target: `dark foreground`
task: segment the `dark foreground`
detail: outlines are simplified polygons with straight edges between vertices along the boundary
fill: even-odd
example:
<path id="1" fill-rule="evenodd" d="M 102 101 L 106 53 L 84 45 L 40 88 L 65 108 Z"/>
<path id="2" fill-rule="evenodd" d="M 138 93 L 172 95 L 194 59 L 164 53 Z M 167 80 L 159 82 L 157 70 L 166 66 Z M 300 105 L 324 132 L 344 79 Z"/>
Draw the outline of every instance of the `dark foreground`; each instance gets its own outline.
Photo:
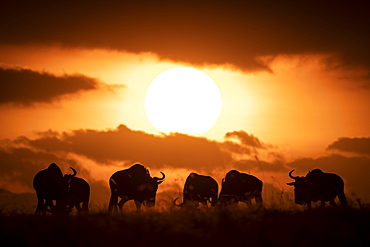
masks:
<path id="1" fill-rule="evenodd" d="M 272 210 L 247 211 L 236 208 L 237 209 L 220 209 L 192 210 L 178 209 L 165 212 L 151 211 L 139 212 L 124 212 L 120 214 L 94 213 L 82 216 L 73 215 L 60 217 L 54 216 L 40 216 L 16 214 L 12 215 L 0 215 L 0 246 L 125 246 L 222 246 L 326 246 L 370 246 L 370 210 L 349 208 L 343 209 L 317 209 L 309 211 L 294 211 Z"/>

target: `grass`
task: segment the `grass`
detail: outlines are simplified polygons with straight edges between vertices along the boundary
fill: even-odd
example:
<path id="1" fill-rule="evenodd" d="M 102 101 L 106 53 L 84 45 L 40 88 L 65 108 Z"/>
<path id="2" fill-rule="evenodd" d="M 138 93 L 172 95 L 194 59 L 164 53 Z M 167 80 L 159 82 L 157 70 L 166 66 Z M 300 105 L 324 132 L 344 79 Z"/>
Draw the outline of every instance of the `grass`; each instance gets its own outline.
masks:
<path id="1" fill-rule="evenodd" d="M 214 208 L 194 209 L 174 208 L 166 210 L 144 210 L 140 212 L 126 211 L 119 213 L 109 214 L 105 211 L 96 211 L 86 215 L 52 216 L 45 217 L 18 213 L 0 215 L 0 246 L 142 246 L 154 245 L 159 246 L 208 246 L 212 245 L 243 246 L 370 246 L 370 208 L 340 208 L 314 209 L 309 211 L 297 210 L 268 209 L 252 210 L 241 207 L 230 207 L 228 208 Z"/>

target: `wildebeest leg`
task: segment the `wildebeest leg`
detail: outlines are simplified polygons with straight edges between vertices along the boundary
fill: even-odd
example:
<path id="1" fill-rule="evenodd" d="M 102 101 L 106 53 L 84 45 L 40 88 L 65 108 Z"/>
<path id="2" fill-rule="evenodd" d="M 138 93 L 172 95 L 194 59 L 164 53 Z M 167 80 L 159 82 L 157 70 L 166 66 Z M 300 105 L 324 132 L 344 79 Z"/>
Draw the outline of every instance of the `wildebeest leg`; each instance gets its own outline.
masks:
<path id="1" fill-rule="evenodd" d="M 211 204 L 211 206 L 215 206 L 217 203 L 217 196 L 212 196 L 214 197 L 209 198 L 209 200 L 208 200 Z"/>
<path id="2" fill-rule="evenodd" d="M 345 195 L 343 191 L 342 193 L 340 193 L 338 194 L 338 198 L 340 202 L 341 205 L 344 206 L 342 205 L 347 205 L 347 200 Z"/>
<path id="3" fill-rule="evenodd" d="M 200 204 L 203 206 L 201 207 L 207 207 L 208 205 L 207 206 L 208 198 L 205 199 L 201 201 L 200 200 Z M 199 203 L 198 202 L 198 204 L 199 204 Z"/>
<path id="4" fill-rule="evenodd" d="M 121 198 L 120 202 L 118 204 L 119 211 L 122 211 L 122 209 L 124 205 L 129 199 L 126 197 L 122 197 L 124 198 Z"/>
<path id="5" fill-rule="evenodd" d="M 90 190 L 89 190 L 87 195 L 85 197 L 82 202 L 82 208 L 84 212 L 88 212 L 89 210 L 89 206 L 90 194 Z"/>
<path id="6" fill-rule="evenodd" d="M 253 206 L 251 200 L 252 199 L 248 199 L 246 200 L 245 201 L 245 202 L 247 205 L 250 210 Z"/>
<path id="7" fill-rule="evenodd" d="M 62 200 L 56 200 L 56 202 L 55 207 L 52 201 L 51 202 L 50 206 L 52 209 L 52 213 L 62 214 L 69 213 L 71 211 L 70 208 L 73 208 L 73 203 L 72 203 L 65 199 L 60 199 Z"/>
<path id="8" fill-rule="evenodd" d="M 81 209 L 80 203 L 75 203 L 77 204 L 71 205 L 72 206 L 68 209 L 71 210 L 73 209 L 74 206 L 79 214 L 80 213 L 82 212 L 82 207 Z"/>
<path id="9" fill-rule="evenodd" d="M 109 212 L 113 211 L 111 210 L 114 209 L 112 210 L 117 211 L 118 197 L 117 195 L 113 194 L 112 194 L 110 198 L 108 209 Z"/>
<path id="10" fill-rule="evenodd" d="M 82 209 L 84 212 L 88 212 L 89 211 L 88 204 L 88 199 L 87 201 L 83 201 L 82 204 Z"/>
<path id="11" fill-rule="evenodd" d="M 262 203 L 263 205 L 262 201 L 262 197 L 263 196 L 259 195 L 255 197 L 256 204 L 258 207 L 262 207 Z"/>
<path id="12" fill-rule="evenodd" d="M 142 203 L 136 200 L 135 199 L 135 203 L 137 211 L 140 211 L 141 209 L 141 205 Z"/>
<path id="13" fill-rule="evenodd" d="M 334 207 L 338 205 L 336 204 L 334 198 L 333 198 L 329 200 L 330 205 Z"/>
<path id="14" fill-rule="evenodd" d="M 38 201 L 36 209 L 35 214 L 39 214 L 42 213 L 44 215 L 46 212 L 46 208 L 45 203 L 43 198 L 38 197 Z"/>
<path id="15" fill-rule="evenodd" d="M 53 200 L 46 199 L 45 202 L 43 215 L 44 213 L 45 215 L 47 210 L 48 212 L 48 207 L 50 208 L 49 212 L 54 213 L 55 213 L 56 209 L 56 206 L 54 206 Z"/>

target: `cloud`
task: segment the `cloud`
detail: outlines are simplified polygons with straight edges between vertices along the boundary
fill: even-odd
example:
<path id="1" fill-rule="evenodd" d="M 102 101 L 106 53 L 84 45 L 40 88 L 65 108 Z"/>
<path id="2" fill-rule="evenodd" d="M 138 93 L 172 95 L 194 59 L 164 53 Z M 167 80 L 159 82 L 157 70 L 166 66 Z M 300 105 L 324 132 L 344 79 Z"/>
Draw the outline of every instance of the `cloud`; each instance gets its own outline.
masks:
<path id="1" fill-rule="evenodd" d="M 72 152 L 86 157 L 102 164 L 107 164 L 118 161 L 125 161 L 131 164 L 135 162 L 139 162 L 151 167 L 160 168 L 166 167 L 196 169 L 198 170 L 215 168 L 223 166 L 224 155 L 220 150 L 217 142 L 210 141 L 204 138 L 190 136 L 182 134 L 176 133 L 164 136 L 159 136 L 151 135 L 141 131 L 135 131 L 128 129 L 125 125 L 120 125 L 116 129 L 103 131 L 93 130 L 76 130 L 70 133 L 57 134 L 48 132 L 40 133 L 41 137 L 33 140 L 25 139 L 22 141 L 34 148 L 46 151 L 61 152 Z"/>
<path id="2" fill-rule="evenodd" d="M 264 169 L 274 171 L 285 171 L 285 167 L 283 165 L 284 157 L 279 152 L 277 147 L 270 144 L 266 144 L 252 134 L 248 134 L 247 132 L 243 131 L 233 131 L 225 134 L 225 142 L 220 143 L 221 149 L 232 157 L 232 162 L 235 167 L 241 167 L 247 168 L 249 171 L 253 170 L 252 167 L 256 170 L 260 170 L 262 163 L 264 168 Z M 262 158 L 263 161 L 258 160 Z"/>
<path id="3" fill-rule="evenodd" d="M 110 164 L 113 162 L 122 161 L 126 162 L 130 165 L 135 162 L 140 162 L 150 167 L 159 169 L 167 167 L 174 168 L 195 169 L 195 171 L 211 171 L 215 169 L 223 169 L 233 164 L 233 154 L 242 155 L 247 154 L 247 158 L 252 158 L 256 162 L 255 155 L 257 155 L 255 148 L 259 149 L 268 150 L 268 146 L 262 142 L 257 138 L 242 131 L 229 132 L 226 136 L 229 138 L 235 137 L 240 139 L 241 143 L 227 141 L 223 142 L 212 141 L 202 137 L 196 137 L 183 134 L 175 133 L 168 135 L 158 136 L 149 134 L 142 131 L 135 131 L 128 128 L 124 125 L 120 125 L 116 129 L 102 130 L 77 130 L 67 133 L 59 133 L 50 131 L 38 133 L 39 137 L 35 139 L 18 139 L 18 142 L 28 145 L 33 148 L 40 150 L 51 152 L 70 152 L 84 156 L 101 164 Z M 280 156 L 272 152 L 268 154 L 273 157 L 273 161 L 282 160 Z"/>
<path id="4" fill-rule="evenodd" d="M 249 134 L 244 131 L 232 131 L 234 132 L 229 132 L 225 134 L 225 138 L 227 139 L 234 138 L 238 140 L 242 145 L 246 146 L 250 146 L 254 148 L 265 149 L 266 147 L 259 139 L 251 134 Z"/>
<path id="5" fill-rule="evenodd" d="M 354 153 L 362 155 L 366 155 L 370 156 L 370 139 L 369 137 L 365 138 L 351 138 L 343 137 L 334 142 L 327 147 L 328 150 L 335 150 Z"/>
<path id="6" fill-rule="evenodd" d="M 154 52 L 162 58 L 202 65 L 207 64 L 223 65 L 228 64 L 244 70 L 269 70 L 268 64 L 262 61 L 260 57 L 283 55 L 312 54 L 333 54 L 334 61 L 340 61 L 341 66 L 360 66 L 368 68 L 370 64 L 370 56 L 368 46 L 370 42 L 368 10 L 366 1 L 339 2 L 335 1 L 272 1 L 268 3 L 257 1 L 175 1 L 160 0 L 155 2 L 149 1 L 106 1 L 102 2 L 92 1 L 74 1 L 52 2 L 48 1 L 26 2 L 10 1 L 2 6 L 0 14 L 0 33 L 4 34 L 0 42 L 4 44 L 59 44 L 69 47 L 104 48 L 134 52 Z"/>
<path id="7" fill-rule="evenodd" d="M 196 137 L 183 134 L 175 133 L 168 135 L 158 136 L 149 134 L 142 131 L 135 131 L 128 128 L 124 125 L 120 125 L 116 129 L 102 130 L 77 130 L 67 133 L 59 133 L 50 131 L 38 133 L 39 137 L 35 139 L 21 138 L 17 141 L 33 148 L 47 152 L 57 152 L 72 153 L 84 156 L 103 165 L 108 165 L 117 162 L 124 162 L 128 165 L 138 162 L 142 163 L 147 166 L 158 169 L 169 168 L 192 169 L 197 172 L 211 172 L 214 170 L 220 170 L 227 169 L 231 167 L 252 170 L 259 170 L 259 166 L 263 165 L 265 170 L 278 171 L 287 171 L 283 164 L 283 157 L 270 148 L 273 146 L 265 144 L 256 137 L 243 131 L 238 131 L 230 132 L 226 134 L 227 139 L 235 138 L 241 142 L 227 141 L 221 142 L 214 141 L 201 137 Z M 261 161 L 257 160 L 256 155 L 263 157 Z M 263 150 L 259 152 L 256 150 Z"/>
<path id="8" fill-rule="evenodd" d="M 57 76 L 44 72 L 38 72 L 27 69 L 17 68 L 19 69 L 9 69 L 0 67 L 0 104 L 8 103 L 26 106 L 30 106 L 36 103 L 51 103 L 68 95 L 75 94 L 83 91 L 97 89 L 99 84 L 97 80 L 81 75 L 71 75 Z"/>

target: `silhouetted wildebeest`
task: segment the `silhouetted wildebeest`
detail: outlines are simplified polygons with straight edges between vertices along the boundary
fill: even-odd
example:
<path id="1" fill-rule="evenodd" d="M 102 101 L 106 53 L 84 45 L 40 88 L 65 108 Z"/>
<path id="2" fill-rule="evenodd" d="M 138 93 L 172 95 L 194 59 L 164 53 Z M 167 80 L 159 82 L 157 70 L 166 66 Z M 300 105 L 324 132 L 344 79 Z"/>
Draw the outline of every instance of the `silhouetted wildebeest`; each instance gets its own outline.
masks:
<path id="1" fill-rule="evenodd" d="M 68 185 L 68 194 L 66 199 L 65 200 L 64 204 L 66 207 L 66 211 L 69 212 L 75 207 L 76 208 L 78 212 L 87 212 L 88 210 L 88 206 L 90 195 L 90 186 L 84 179 L 77 177 L 76 176 L 77 172 L 71 167 L 74 173 L 72 174 L 68 174 L 64 175 L 64 179 L 67 181 Z M 81 204 L 82 202 L 82 206 L 81 208 Z"/>
<path id="2" fill-rule="evenodd" d="M 37 214 L 41 213 L 45 215 L 48 208 L 49 207 L 51 211 L 55 211 L 59 209 L 61 204 L 57 203 L 67 198 L 68 192 L 68 183 L 66 179 L 64 179 L 61 169 L 54 163 L 51 163 L 47 169 L 39 171 L 35 176 L 33 180 L 33 186 L 36 191 L 38 201 L 37 206 L 35 213 Z M 57 200 L 56 206 L 53 205 L 53 200 Z"/>
<path id="3" fill-rule="evenodd" d="M 325 208 L 325 202 L 329 201 L 332 206 L 336 206 L 335 199 L 337 195 L 341 205 L 346 205 L 347 203 L 346 197 L 344 193 L 344 183 L 341 177 L 335 174 L 331 173 L 324 173 L 319 169 L 315 169 L 307 174 L 305 177 L 293 176 L 292 174 L 294 170 L 289 172 L 289 177 L 295 180 L 295 182 L 287 183 L 287 185 L 294 186 L 295 203 L 302 205 L 307 204 L 307 208 L 311 208 L 311 202 L 321 201 L 321 206 Z"/>
<path id="4" fill-rule="evenodd" d="M 179 197 L 174 200 L 174 204 L 177 206 L 184 205 L 193 205 L 198 206 L 199 203 L 207 207 L 207 202 L 210 202 L 212 206 L 216 205 L 218 194 L 218 184 L 213 178 L 209 176 L 199 175 L 196 173 L 191 173 L 187 178 L 184 186 L 183 193 L 183 203 L 176 205 L 176 201 Z"/>
<path id="5" fill-rule="evenodd" d="M 236 171 L 237 170 L 230 170 L 226 175 L 222 182 L 222 186 L 219 198 L 219 202 L 221 205 L 237 203 L 240 201 L 246 203 L 250 208 L 252 205 L 252 199 L 254 198 L 257 206 L 262 206 L 262 190 L 263 182 L 254 176 Z"/>
<path id="6" fill-rule="evenodd" d="M 155 177 L 151 177 L 148 170 L 140 164 L 136 164 L 131 167 L 127 169 L 115 172 L 109 179 L 109 183 L 111 191 L 111 195 L 109 203 L 108 210 L 117 209 L 117 205 L 121 209 L 126 202 L 130 200 L 134 200 L 137 209 L 139 210 L 142 203 L 146 206 L 151 207 L 155 205 L 156 194 L 158 187 L 158 185 L 164 181 L 165 175 L 162 171 L 162 178 Z M 118 196 L 121 200 L 118 205 Z"/>

